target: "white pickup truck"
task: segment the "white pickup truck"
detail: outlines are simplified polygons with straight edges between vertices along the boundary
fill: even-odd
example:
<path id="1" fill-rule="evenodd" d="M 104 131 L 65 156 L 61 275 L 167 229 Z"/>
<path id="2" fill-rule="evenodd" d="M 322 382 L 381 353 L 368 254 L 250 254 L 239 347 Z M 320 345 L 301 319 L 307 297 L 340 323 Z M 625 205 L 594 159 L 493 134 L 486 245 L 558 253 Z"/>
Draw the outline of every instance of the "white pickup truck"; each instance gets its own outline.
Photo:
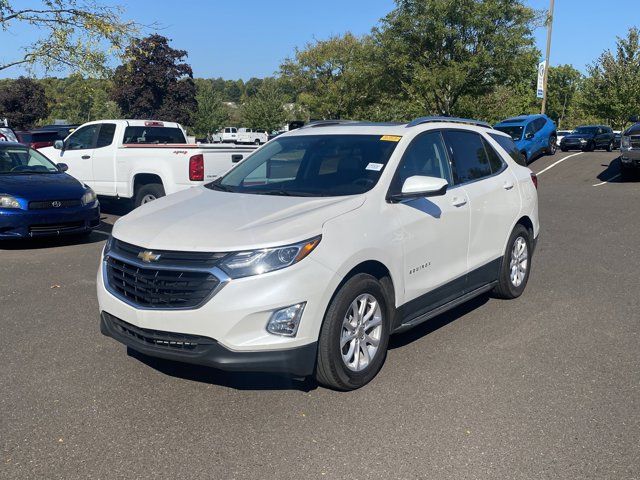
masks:
<path id="1" fill-rule="evenodd" d="M 98 195 L 133 199 L 135 207 L 165 195 L 213 181 L 255 150 L 255 146 L 217 145 L 201 145 L 187 144 L 185 132 L 181 125 L 176 123 L 150 120 L 103 120 L 86 123 L 79 127 L 64 140 L 57 141 L 54 146 L 38 150 L 56 163 L 68 164 L 68 173 L 91 187 Z"/>
<path id="2" fill-rule="evenodd" d="M 237 140 L 236 142 L 240 144 L 252 144 L 259 145 L 268 142 L 268 134 L 263 130 L 259 130 L 248 128 L 240 128 L 238 131 Z"/>

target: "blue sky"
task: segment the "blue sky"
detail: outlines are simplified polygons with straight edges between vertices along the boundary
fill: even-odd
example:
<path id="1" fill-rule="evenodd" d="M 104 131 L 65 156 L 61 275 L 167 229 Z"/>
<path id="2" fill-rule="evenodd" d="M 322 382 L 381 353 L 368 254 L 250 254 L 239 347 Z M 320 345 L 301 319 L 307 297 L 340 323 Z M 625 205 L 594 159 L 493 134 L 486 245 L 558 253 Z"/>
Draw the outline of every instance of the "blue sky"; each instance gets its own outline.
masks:
<path id="1" fill-rule="evenodd" d="M 355 34 L 366 34 L 394 5 L 393 0 L 274 0 L 270 1 L 258 0 L 229 1 L 215 0 L 127 0 L 108 0 L 103 3 L 124 5 L 125 16 L 143 24 L 157 23 L 163 28 L 158 32 L 172 39 L 173 47 L 187 50 L 196 77 L 222 77 L 231 79 L 269 76 L 275 72 L 283 59 L 293 54 L 296 47 L 302 47 L 308 42 L 349 31 Z M 616 36 L 625 35 L 630 26 L 640 26 L 639 0 L 556 0 L 551 60 L 552 65 L 568 63 L 583 71 L 586 65 L 594 61 L 604 49 L 614 49 Z M 0 59 L 5 60 L 12 57 L 7 45 L 20 45 L 36 37 L 38 32 L 30 27 L 19 27 L 8 33 L 0 32 Z M 544 52 L 547 31 L 541 27 L 536 33 L 538 47 Z M 548 9 L 549 0 L 525 0 L 535 9 Z M 22 69 L 14 68 L 0 73 L 0 77 L 14 77 L 25 73 Z M 13 0 L 14 5 L 34 3 L 34 0 Z"/>

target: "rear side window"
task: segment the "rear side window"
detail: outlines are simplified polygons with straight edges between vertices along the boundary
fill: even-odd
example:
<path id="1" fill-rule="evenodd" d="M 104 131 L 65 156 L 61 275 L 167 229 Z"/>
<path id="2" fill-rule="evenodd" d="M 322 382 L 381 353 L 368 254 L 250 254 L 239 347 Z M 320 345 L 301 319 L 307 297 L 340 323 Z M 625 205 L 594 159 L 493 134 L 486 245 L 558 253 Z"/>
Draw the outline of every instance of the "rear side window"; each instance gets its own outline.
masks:
<path id="1" fill-rule="evenodd" d="M 523 156 L 522 156 L 517 147 L 511 138 L 505 136 L 489 133 L 490 137 L 496 141 L 509 155 L 515 162 L 522 166 L 526 166 L 526 163 Z"/>
<path id="2" fill-rule="evenodd" d="M 449 130 L 444 132 L 446 142 L 452 157 L 453 171 L 453 175 L 455 184 L 464 183 L 490 176 L 492 172 L 488 157 L 483 144 L 481 136 L 476 133 L 468 131 Z"/>
<path id="3" fill-rule="evenodd" d="M 181 129 L 173 127 L 128 126 L 125 130 L 123 142 L 125 144 L 185 144 L 186 140 Z"/>
<path id="4" fill-rule="evenodd" d="M 106 123 L 101 125 L 100 131 L 99 131 L 96 143 L 96 148 L 99 148 L 111 145 L 113 141 L 116 125 L 114 124 Z"/>
<path id="5" fill-rule="evenodd" d="M 504 163 L 497 152 L 493 148 L 483 137 L 482 141 L 486 151 L 491 169 L 492 173 L 494 174 L 502 170 Z"/>

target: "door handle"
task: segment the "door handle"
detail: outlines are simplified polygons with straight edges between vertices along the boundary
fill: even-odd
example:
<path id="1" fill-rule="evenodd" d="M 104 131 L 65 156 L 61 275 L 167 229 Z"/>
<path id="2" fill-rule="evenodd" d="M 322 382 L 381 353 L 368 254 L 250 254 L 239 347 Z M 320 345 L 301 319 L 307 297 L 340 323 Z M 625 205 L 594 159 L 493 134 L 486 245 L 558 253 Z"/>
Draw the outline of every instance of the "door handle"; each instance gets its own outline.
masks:
<path id="1" fill-rule="evenodd" d="M 503 185 L 503 187 L 505 190 L 509 190 L 513 188 L 514 187 L 514 183 L 510 181 L 505 181 Z"/>
<path id="2" fill-rule="evenodd" d="M 92 157 L 89 155 L 83 155 L 81 158 L 85 160 L 89 159 Z"/>
<path id="3" fill-rule="evenodd" d="M 243 159 L 243 155 L 237 154 L 233 154 L 232 157 L 232 163 L 237 163 L 239 162 Z"/>
<path id="4" fill-rule="evenodd" d="M 466 197 L 462 196 L 463 197 L 457 197 L 457 196 L 452 198 L 452 205 L 456 207 L 459 207 L 464 205 L 468 202 L 467 201 Z"/>

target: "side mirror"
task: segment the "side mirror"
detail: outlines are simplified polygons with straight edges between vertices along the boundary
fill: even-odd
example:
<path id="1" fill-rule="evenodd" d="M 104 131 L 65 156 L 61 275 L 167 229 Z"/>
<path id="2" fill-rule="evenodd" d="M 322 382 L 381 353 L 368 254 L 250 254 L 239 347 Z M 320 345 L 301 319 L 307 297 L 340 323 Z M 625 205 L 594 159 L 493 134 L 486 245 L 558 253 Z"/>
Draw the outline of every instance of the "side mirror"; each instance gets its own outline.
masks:
<path id="1" fill-rule="evenodd" d="M 60 172 L 66 172 L 68 169 L 68 165 L 64 163 L 61 163 L 57 164 L 57 167 Z"/>
<path id="2" fill-rule="evenodd" d="M 424 176 L 413 176 L 406 179 L 402 187 L 401 193 L 392 195 L 388 198 L 393 202 L 398 202 L 405 199 L 426 197 L 439 196 L 444 195 L 448 187 L 448 182 L 444 179 L 436 177 Z"/>
<path id="3" fill-rule="evenodd" d="M 64 150 L 64 141 L 62 140 L 56 140 L 53 145 L 55 149 L 60 150 Z"/>
<path id="4" fill-rule="evenodd" d="M 529 132 L 525 134 L 525 139 L 529 140 L 533 138 L 534 138 L 534 133 L 530 132 Z"/>

